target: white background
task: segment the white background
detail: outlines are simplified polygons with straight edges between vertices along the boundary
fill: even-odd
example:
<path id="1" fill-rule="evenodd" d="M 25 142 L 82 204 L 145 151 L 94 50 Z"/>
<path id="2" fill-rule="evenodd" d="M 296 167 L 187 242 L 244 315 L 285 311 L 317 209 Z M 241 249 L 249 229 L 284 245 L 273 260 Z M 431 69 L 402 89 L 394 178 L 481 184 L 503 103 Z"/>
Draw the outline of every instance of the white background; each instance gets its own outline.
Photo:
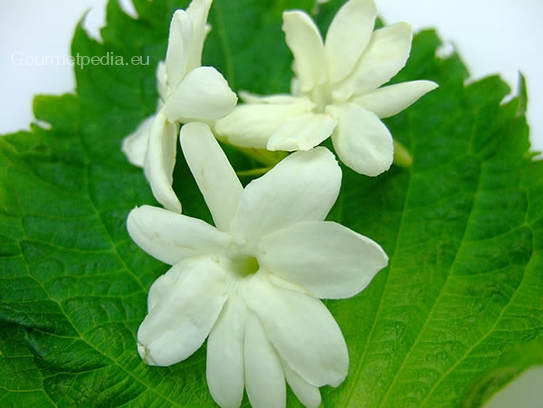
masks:
<path id="1" fill-rule="evenodd" d="M 543 59 L 542 55 L 543 25 L 543 0 L 376 0 L 380 12 L 386 23 L 405 21 L 411 24 L 415 30 L 435 27 L 444 41 L 453 43 L 463 57 L 474 80 L 498 72 L 510 85 L 516 93 L 519 70 L 526 75 L 529 95 L 528 117 L 532 132 L 531 136 L 534 150 L 543 151 Z M 57 94 L 74 91 L 74 78 L 71 66 L 37 66 L 12 64 L 13 53 L 21 53 L 25 56 L 68 56 L 71 39 L 75 25 L 88 9 L 85 24 L 93 36 L 99 37 L 98 29 L 104 22 L 106 0 L 0 0 L 0 135 L 27 128 L 33 118 L 31 107 L 33 94 Z M 520 392 L 524 397 L 533 396 L 531 404 L 526 400 L 524 405 L 513 398 L 514 406 L 537 407 L 536 402 L 541 402 L 543 387 L 536 387 L 534 382 L 531 387 L 532 393 Z M 131 9 L 128 1 L 121 0 L 127 10 Z M 508 402 L 504 402 L 503 407 L 511 406 Z M 542 382 L 541 373 L 536 381 Z"/>

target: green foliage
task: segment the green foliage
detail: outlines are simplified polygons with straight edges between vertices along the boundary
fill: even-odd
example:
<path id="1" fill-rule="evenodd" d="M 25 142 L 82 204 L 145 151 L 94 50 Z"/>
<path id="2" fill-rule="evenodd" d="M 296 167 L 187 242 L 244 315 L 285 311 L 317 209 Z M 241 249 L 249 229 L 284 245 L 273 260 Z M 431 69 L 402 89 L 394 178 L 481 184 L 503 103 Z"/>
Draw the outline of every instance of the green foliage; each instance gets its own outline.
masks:
<path id="1" fill-rule="evenodd" d="M 509 89 L 497 76 L 463 85 L 468 73 L 457 55 L 441 60 L 434 55 L 441 42 L 433 31 L 416 35 L 410 62 L 395 80 L 432 79 L 441 86 L 402 114 L 386 120 L 393 135 L 408 148 L 415 159 L 411 168 L 396 168 L 377 178 L 366 178 L 345 169 L 341 196 L 329 217 L 380 242 L 390 256 L 390 264 L 364 292 L 352 299 L 326 302 L 345 334 L 351 358 L 349 377 L 338 389 L 323 388 L 324 407 L 419 407 L 478 406 L 506 382 L 531 365 L 541 363 L 540 347 L 543 337 L 543 164 L 533 161 L 524 114 L 525 94 L 502 103 Z M 108 7 L 108 27 L 102 31 L 103 45 L 89 38 L 79 25 L 73 41 L 73 54 L 104 56 L 109 52 L 126 57 L 150 56 L 150 65 L 103 65 L 76 67 L 77 95 L 35 98 L 35 118 L 50 124 L 50 129 L 34 124 L 31 131 L 0 137 L 0 406 L 182 406 L 213 406 L 205 381 L 205 350 L 201 350 L 187 360 L 170 368 L 149 367 L 140 361 L 135 344 L 135 333 L 146 312 L 146 296 L 151 283 L 168 268 L 141 251 L 126 235 L 125 218 L 134 205 L 156 204 L 140 169 L 130 166 L 119 149 L 123 137 L 156 108 L 154 72 L 157 61 L 164 57 L 169 23 L 174 8 L 186 6 L 187 2 L 137 0 L 138 21 L 126 16 L 112 0 Z M 282 39 L 280 10 L 294 6 L 290 1 L 215 0 L 210 18 L 213 29 L 206 44 L 204 63 L 216 66 L 230 80 L 233 88 L 265 93 L 285 91 L 289 86 L 291 57 Z M 203 202 L 181 157 L 176 172 L 176 187 L 187 213 L 208 218 Z M 325 28 L 341 1 L 323 5 L 316 20 Z M 247 161 L 234 154 L 236 166 L 247 166 Z M 311 10 L 312 2 L 299 0 L 295 4 Z M 289 407 L 300 404 L 289 394 Z"/>

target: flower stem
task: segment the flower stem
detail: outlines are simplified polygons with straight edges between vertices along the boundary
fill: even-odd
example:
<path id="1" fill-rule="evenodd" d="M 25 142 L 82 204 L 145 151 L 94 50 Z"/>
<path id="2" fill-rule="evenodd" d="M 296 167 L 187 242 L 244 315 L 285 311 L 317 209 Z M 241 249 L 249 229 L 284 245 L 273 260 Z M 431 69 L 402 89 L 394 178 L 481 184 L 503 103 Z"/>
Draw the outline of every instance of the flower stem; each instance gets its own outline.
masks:
<path id="1" fill-rule="evenodd" d="M 273 168 L 271 167 L 262 167 L 260 168 L 256 168 L 248 170 L 242 170 L 236 171 L 237 176 L 240 177 L 258 177 L 263 175 Z"/>
<path id="2" fill-rule="evenodd" d="M 250 148 L 236 147 L 238 150 L 267 167 L 272 168 L 284 158 L 289 154 L 287 152 L 279 151 L 270 151 L 262 149 Z"/>

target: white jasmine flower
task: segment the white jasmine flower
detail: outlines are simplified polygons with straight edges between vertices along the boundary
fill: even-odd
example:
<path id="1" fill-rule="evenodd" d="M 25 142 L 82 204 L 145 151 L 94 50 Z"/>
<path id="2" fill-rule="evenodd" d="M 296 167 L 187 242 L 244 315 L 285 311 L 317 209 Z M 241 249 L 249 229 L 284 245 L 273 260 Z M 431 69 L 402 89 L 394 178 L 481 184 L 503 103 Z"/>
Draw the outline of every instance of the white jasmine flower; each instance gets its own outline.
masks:
<path id="1" fill-rule="evenodd" d="M 380 88 L 402 69 L 409 55 L 413 31 L 407 23 L 399 23 L 373 31 L 377 11 L 373 0 L 349 0 L 338 12 L 331 24 L 324 43 L 316 26 L 309 15 L 301 11 L 291 11 L 283 13 L 283 26 L 287 44 L 294 56 L 293 68 L 295 75 L 292 85 L 292 95 L 279 95 L 259 97 L 245 93 L 241 96 L 247 104 L 238 106 L 233 113 L 217 122 L 215 131 L 233 144 L 248 147 L 290 151 L 311 149 L 331 136 L 334 147 L 340 159 L 348 166 L 359 173 L 374 176 L 386 171 L 393 161 L 393 141 L 389 132 L 380 119 L 394 115 L 406 108 L 426 93 L 438 87 L 434 82 L 421 80 L 397 84 Z"/>
<path id="2" fill-rule="evenodd" d="M 256 407 L 284 407 L 286 402 L 286 382 L 305 406 L 318 407 L 321 400 L 319 387 L 328 384 L 336 387 L 345 379 L 348 369 L 348 353 L 343 336 L 335 320 L 319 298 L 341 299 L 353 296 L 366 287 L 378 271 L 387 265 L 388 259 L 381 247 L 372 240 L 336 223 L 323 221 L 337 198 L 341 182 L 341 171 L 332 153 L 321 147 L 305 152 L 296 152 L 284 159 L 265 175 L 243 187 L 207 125 L 200 123 L 189 123 L 181 129 L 181 143 L 186 159 L 213 217 L 215 227 L 195 218 L 156 207 L 145 206 L 134 209 L 128 217 L 128 231 L 138 245 L 154 257 L 173 266 L 153 284 L 149 292 L 148 313 L 137 332 L 140 356 L 150 365 L 167 366 L 182 361 L 194 353 L 207 339 L 207 383 L 212 396 L 221 407 L 240 406 L 245 388 L 252 405 Z"/>
<path id="3" fill-rule="evenodd" d="M 210 122 L 229 114 L 235 107 L 237 98 L 222 75 L 214 67 L 201 67 L 201 55 L 206 35 L 208 31 L 207 18 L 212 0 L 194 0 L 186 10 L 176 10 L 171 21 L 166 59 L 157 66 L 157 87 L 159 94 L 157 113 L 149 117 L 140 124 L 136 131 L 124 139 L 122 149 L 131 163 L 144 168 L 145 173 L 157 200 L 168 209 L 181 212 L 181 205 L 172 188 L 172 173 L 174 168 L 179 124 L 194 121 Z"/>

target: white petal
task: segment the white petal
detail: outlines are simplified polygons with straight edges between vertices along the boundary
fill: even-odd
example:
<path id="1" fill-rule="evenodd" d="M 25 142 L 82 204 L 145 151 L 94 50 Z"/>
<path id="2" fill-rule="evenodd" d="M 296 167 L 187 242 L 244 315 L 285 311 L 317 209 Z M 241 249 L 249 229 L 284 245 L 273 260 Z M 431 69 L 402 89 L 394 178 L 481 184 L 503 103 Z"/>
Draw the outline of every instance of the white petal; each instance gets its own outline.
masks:
<path id="1" fill-rule="evenodd" d="M 257 274 L 243 289 L 242 295 L 249 309 L 255 313 L 260 320 L 269 339 L 283 360 L 306 381 L 312 385 L 318 387 L 325 385 L 337 386 L 343 381 L 347 374 L 349 362 L 347 348 L 342 334 L 334 318 L 320 300 L 296 291 L 282 289 L 270 283 L 265 277 Z"/>
<path id="2" fill-rule="evenodd" d="M 267 149 L 272 151 L 281 150 L 285 151 L 308 150 L 318 145 L 329 137 L 332 133 L 337 123 L 337 121 L 329 115 L 308 113 L 304 115 L 291 119 L 273 133 L 267 144 Z"/>
<path id="3" fill-rule="evenodd" d="M 190 16 L 192 23 L 192 38 L 187 59 L 187 73 L 201 65 L 201 58 L 204 41 L 210 28 L 207 24 L 208 13 L 212 3 L 212 0 L 193 0 L 187 9 L 187 12 Z"/>
<path id="4" fill-rule="evenodd" d="M 302 93 L 300 87 L 298 78 L 294 77 L 291 80 L 290 87 L 290 91 L 293 96 L 300 96 Z"/>
<path id="5" fill-rule="evenodd" d="M 346 104 L 340 108 L 338 125 L 332 135 L 333 145 L 341 161 L 356 172 L 370 176 L 376 176 L 387 170 L 393 162 L 393 141 L 389 131 L 375 114 L 355 104 Z"/>
<path id="6" fill-rule="evenodd" d="M 406 23 L 398 23 L 375 31 L 372 36 L 370 42 L 355 67 L 353 73 L 338 85 L 332 95 L 336 101 L 345 101 L 353 95 L 367 92 L 375 89 L 387 82 L 403 68 L 408 58 L 411 46 L 412 34 L 411 27 Z"/>
<path id="7" fill-rule="evenodd" d="M 153 308 L 166 296 L 179 279 L 180 273 L 182 273 L 182 269 L 175 267 L 169 270 L 164 274 L 158 277 L 152 284 L 148 294 L 148 308 L 147 313 L 150 313 Z"/>
<path id="8" fill-rule="evenodd" d="M 286 388 L 285 381 L 281 364 L 276 352 L 271 345 L 263 328 L 258 318 L 251 313 L 248 313 L 247 320 L 244 346 L 245 368 L 245 378 L 246 388 L 249 400 L 252 406 L 256 408 L 266 408 L 285 407 L 286 403 Z"/>
<path id="9" fill-rule="evenodd" d="M 369 41 L 373 31 L 375 19 L 377 15 L 377 10 L 373 0 L 350 0 L 341 7 L 335 16 L 328 30 L 325 43 L 325 48 L 330 80 L 334 83 L 345 78 L 353 69 Z"/>
<path id="10" fill-rule="evenodd" d="M 164 101 L 168 98 L 171 93 L 171 89 L 169 85 L 166 70 L 166 66 L 165 61 L 160 61 L 157 65 L 156 75 L 156 79 L 157 89 L 159 96 L 158 110 L 162 108 Z"/>
<path id="11" fill-rule="evenodd" d="M 284 104 L 289 105 L 296 104 L 300 104 L 306 108 L 303 109 L 313 109 L 313 104 L 309 100 L 300 98 L 294 97 L 288 94 L 260 95 L 244 91 L 240 91 L 238 94 L 240 98 L 244 103 L 249 104 L 254 104 L 259 103 L 263 104 L 278 105 Z"/>
<path id="12" fill-rule="evenodd" d="M 351 99 L 352 102 L 360 105 L 364 108 L 375 113 L 380 118 L 386 118 L 395 115 L 408 107 L 425 94 L 437 88 L 437 84 L 431 81 L 419 80 L 392 85 L 381 88 L 366 94 L 362 94 Z"/>
<path id="13" fill-rule="evenodd" d="M 244 105 L 238 105 L 231 114 L 219 120 L 215 126 L 215 131 L 219 136 L 223 137 L 233 144 L 238 146 L 264 149 L 273 133 L 275 132 L 289 120 L 306 114 L 312 111 L 314 105 L 308 100 L 304 98 L 295 98 L 282 95 L 274 95 L 276 96 L 265 97 L 260 99 L 261 103 L 252 103 Z M 257 97 L 250 97 L 250 102 L 255 102 Z"/>
<path id="14" fill-rule="evenodd" d="M 302 151 L 294 153 L 284 159 L 265 175 L 249 183 L 244 190 L 241 197 L 238 211 L 233 220 L 231 230 L 238 241 L 247 240 L 239 243 L 247 245 L 248 250 L 254 251 L 261 237 L 272 232 L 301 221 L 312 220 L 320 221 L 324 219 L 337 199 L 341 182 L 341 171 L 334 156 L 327 148 L 318 147 L 306 152 Z"/>
<path id="15" fill-rule="evenodd" d="M 133 209 L 130 213 L 127 220 L 127 229 L 132 239 L 145 251 L 160 261 L 173 265 L 189 258 L 203 255 L 220 254 L 227 254 L 226 249 L 231 243 L 231 237 L 201 220 L 156 207 L 148 206 L 143 206 Z"/>
<path id="16" fill-rule="evenodd" d="M 187 61 L 191 44 L 193 40 L 193 27 L 191 19 L 188 13 L 183 10 L 176 10 L 173 16 L 170 25 L 168 44 L 165 62 L 165 69 L 168 82 L 170 89 L 175 89 L 183 79 L 187 72 Z"/>
<path id="17" fill-rule="evenodd" d="M 172 187 L 173 177 L 173 170 L 175 165 L 178 130 L 178 126 L 167 121 L 166 117 L 159 111 L 151 128 L 147 152 L 144 167 L 144 172 L 149 182 L 154 195 L 158 202 L 171 211 L 181 212 L 181 204 Z"/>
<path id="18" fill-rule="evenodd" d="M 299 11 L 288 11 L 283 13 L 283 24 L 282 28 L 285 33 L 287 44 L 294 56 L 294 70 L 299 80 L 300 89 L 304 92 L 309 91 L 317 85 L 325 82 L 327 78 L 326 67 L 326 62 L 323 42 L 320 34 L 312 19 L 305 12 Z"/>
<path id="19" fill-rule="evenodd" d="M 318 387 L 312 385 L 306 381 L 285 363 L 283 365 L 285 377 L 290 387 L 296 396 L 305 407 L 310 408 L 318 408 L 320 405 L 322 400 L 320 392 Z"/>
<path id="20" fill-rule="evenodd" d="M 209 67 L 199 67 L 189 72 L 174 90 L 165 103 L 163 110 L 170 121 L 179 121 L 185 123 L 194 120 L 198 120 L 202 121 L 219 119 L 229 114 L 235 108 L 237 101 L 237 95 L 230 89 L 226 80 L 215 68 Z"/>
<path id="21" fill-rule="evenodd" d="M 231 297 L 224 306 L 220 316 L 210 333 L 207 344 L 206 375 L 209 390 L 214 400 L 223 408 L 236 408 L 240 406 L 243 397 L 245 373 L 244 369 L 243 346 L 245 334 L 246 307 L 244 303 L 236 298 Z"/>
<path id="22" fill-rule="evenodd" d="M 217 228 L 223 231 L 229 231 L 230 224 L 238 207 L 239 201 L 243 188 L 234 170 L 230 164 L 225 154 L 219 145 L 208 126 L 202 123 L 193 122 L 185 125 L 181 128 L 180 139 L 184 156 L 212 215 Z"/>
<path id="23" fill-rule="evenodd" d="M 353 296 L 365 288 L 371 281 L 377 272 L 386 266 L 388 261 L 387 255 L 379 245 L 370 239 L 334 222 L 302 222 L 275 232 L 262 238 L 257 258 L 260 265 L 274 274 L 309 290 L 317 297 L 334 299 L 345 298 Z"/>
<path id="24" fill-rule="evenodd" d="M 224 292 L 224 272 L 213 262 L 205 257 L 197 260 L 175 265 L 167 274 L 173 274 L 174 278 L 169 278 L 169 289 L 164 292 L 164 285 L 160 285 L 161 295 L 157 302 L 157 296 L 153 295 L 155 304 L 140 326 L 138 332 L 138 348 L 141 356 L 149 365 L 168 366 L 184 360 L 195 352 L 203 343 L 217 319 L 226 300 Z"/>
<path id="25" fill-rule="evenodd" d="M 140 124 L 134 132 L 124 138 L 122 142 L 122 150 L 131 164 L 144 168 L 145 159 L 152 126 L 155 119 L 155 115 L 151 115 L 142 122 Z"/>

